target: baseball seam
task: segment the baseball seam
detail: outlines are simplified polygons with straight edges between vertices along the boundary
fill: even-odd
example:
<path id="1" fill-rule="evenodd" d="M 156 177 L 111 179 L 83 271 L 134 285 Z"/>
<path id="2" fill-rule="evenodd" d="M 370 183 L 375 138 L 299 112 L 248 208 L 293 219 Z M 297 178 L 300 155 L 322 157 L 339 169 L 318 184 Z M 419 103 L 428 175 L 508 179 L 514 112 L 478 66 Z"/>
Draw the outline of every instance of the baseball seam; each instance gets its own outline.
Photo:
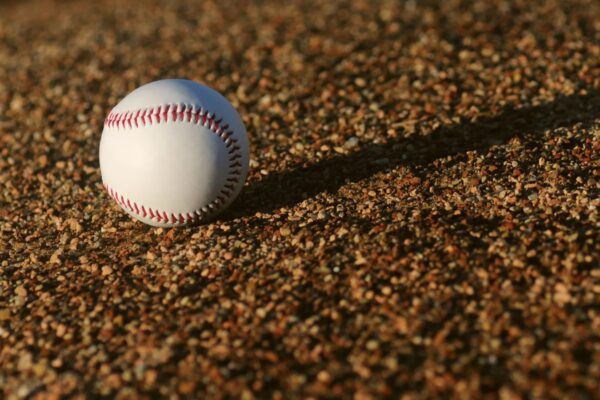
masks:
<path id="1" fill-rule="evenodd" d="M 211 113 L 201 106 L 192 104 L 175 103 L 129 111 L 111 111 L 104 122 L 105 127 L 125 130 L 164 123 L 173 122 L 187 122 L 206 127 L 220 138 L 228 151 L 228 174 L 225 183 L 214 200 L 201 208 L 184 213 L 173 213 L 139 204 L 119 193 L 113 188 L 104 183 L 103 184 L 108 193 L 121 207 L 142 218 L 147 218 L 160 223 L 170 223 L 174 225 L 178 225 L 204 219 L 215 213 L 229 198 L 233 193 L 240 179 L 242 165 L 240 161 L 242 157 L 241 148 L 237 144 L 237 139 L 233 138 L 234 132 L 215 113 Z"/>

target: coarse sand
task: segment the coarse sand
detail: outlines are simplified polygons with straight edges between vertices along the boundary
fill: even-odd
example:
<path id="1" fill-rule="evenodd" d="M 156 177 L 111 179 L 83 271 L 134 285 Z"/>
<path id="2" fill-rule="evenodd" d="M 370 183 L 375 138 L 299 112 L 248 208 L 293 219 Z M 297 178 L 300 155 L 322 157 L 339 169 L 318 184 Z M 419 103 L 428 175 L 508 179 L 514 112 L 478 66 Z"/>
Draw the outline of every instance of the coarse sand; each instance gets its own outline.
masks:
<path id="1" fill-rule="evenodd" d="M 600 171 L 600 2 L 594 0 L 300 1 L 29 1 L 0 1 L 0 399 L 109 398 L 376 399 L 389 398 L 597 398 L 600 394 L 600 229 L 598 216 Z M 192 79 L 221 91 L 238 109 L 248 129 L 252 147 L 251 170 L 242 195 L 213 223 L 179 229 L 156 229 L 131 220 L 102 189 L 97 149 L 105 116 L 122 97 L 145 82 L 172 77 Z"/>

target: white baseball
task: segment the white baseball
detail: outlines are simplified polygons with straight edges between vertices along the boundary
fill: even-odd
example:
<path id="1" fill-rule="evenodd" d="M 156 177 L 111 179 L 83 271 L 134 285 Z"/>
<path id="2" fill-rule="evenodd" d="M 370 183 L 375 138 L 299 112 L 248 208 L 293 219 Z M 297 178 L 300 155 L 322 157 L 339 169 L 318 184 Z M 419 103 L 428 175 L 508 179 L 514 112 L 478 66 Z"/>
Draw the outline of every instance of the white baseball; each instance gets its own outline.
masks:
<path id="1" fill-rule="evenodd" d="M 247 175 L 249 163 L 249 149 L 247 133 L 239 115 L 234 108 L 222 95 L 210 88 L 188 80 L 169 79 L 149 83 L 131 92 L 111 111 L 105 121 L 100 144 L 99 157 L 103 183 L 109 194 L 128 214 L 145 223 L 155 226 L 179 226 L 208 220 L 227 207 L 239 193 Z"/>

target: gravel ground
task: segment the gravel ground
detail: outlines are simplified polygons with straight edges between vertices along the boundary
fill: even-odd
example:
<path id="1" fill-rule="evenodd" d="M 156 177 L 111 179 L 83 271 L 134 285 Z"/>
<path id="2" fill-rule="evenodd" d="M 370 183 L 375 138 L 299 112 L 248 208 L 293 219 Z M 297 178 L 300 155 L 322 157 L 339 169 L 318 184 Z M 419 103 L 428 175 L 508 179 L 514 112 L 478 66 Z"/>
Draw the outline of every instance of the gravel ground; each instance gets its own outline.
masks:
<path id="1" fill-rule="evenodd" d="M 0 397 L 7 398 L 277 398 L 598 398 L 600 391 L 600 233 L 598 216 L 600 175 L 600 2 L 592 0 L 478 1 L 225 1 L 113 2 L 0 1 Z M 213 223 L 181 229 L 156 229 L 131 220 L 103 191 L 98 164 L 98 145 L 104 117 L 123 96 L 144 82 L 178 76 L 208 84 L 226 95 L 242 114 L 252 145 L 251 171 L 243 192 L 230 209 Z"/>

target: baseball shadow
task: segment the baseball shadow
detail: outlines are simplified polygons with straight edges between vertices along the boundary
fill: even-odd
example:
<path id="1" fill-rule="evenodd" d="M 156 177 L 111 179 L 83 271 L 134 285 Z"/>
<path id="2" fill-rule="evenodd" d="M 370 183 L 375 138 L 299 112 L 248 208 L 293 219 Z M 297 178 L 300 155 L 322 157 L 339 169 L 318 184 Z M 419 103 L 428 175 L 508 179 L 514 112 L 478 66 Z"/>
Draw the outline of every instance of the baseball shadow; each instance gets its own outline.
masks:
<path id="1" fill-rule="evenodd" d="M 520 108 L 506 108 L 497 115 L 482 117 L 473 122 L 467 122 L 438 128 L 426 136 L 415 134 L 406 138 L 399 138 L 376 144 L 367 144 L 349 154 L 337 155 L 312 163 L 301 163 L 285 171 L 272 173 L 257 180 L 250 181 L 236 202 L 222 218 L 230 219 L 254 215 L 258 212 L 268 213 L 283 207 L 291 207 L 322 192 L 335 192 L 344 184 L 366 179 L 380 172 L 386 172 L 401 165 L 410 166 L 424 166 L 440 158 L 461 154 L 468 151 L 484 152 L 493 145 L 505 143 L 514 137 L 525 135 L 538 137 L 546 131 L 563 126 L 567 127 L 580 122 L 588 126 L 594 123 L 595 112 L 600 109 L 600 90 L 588 88 L 588 94 L 584 95 L 560 96 L 551 102 L 535 106 Z"/>

